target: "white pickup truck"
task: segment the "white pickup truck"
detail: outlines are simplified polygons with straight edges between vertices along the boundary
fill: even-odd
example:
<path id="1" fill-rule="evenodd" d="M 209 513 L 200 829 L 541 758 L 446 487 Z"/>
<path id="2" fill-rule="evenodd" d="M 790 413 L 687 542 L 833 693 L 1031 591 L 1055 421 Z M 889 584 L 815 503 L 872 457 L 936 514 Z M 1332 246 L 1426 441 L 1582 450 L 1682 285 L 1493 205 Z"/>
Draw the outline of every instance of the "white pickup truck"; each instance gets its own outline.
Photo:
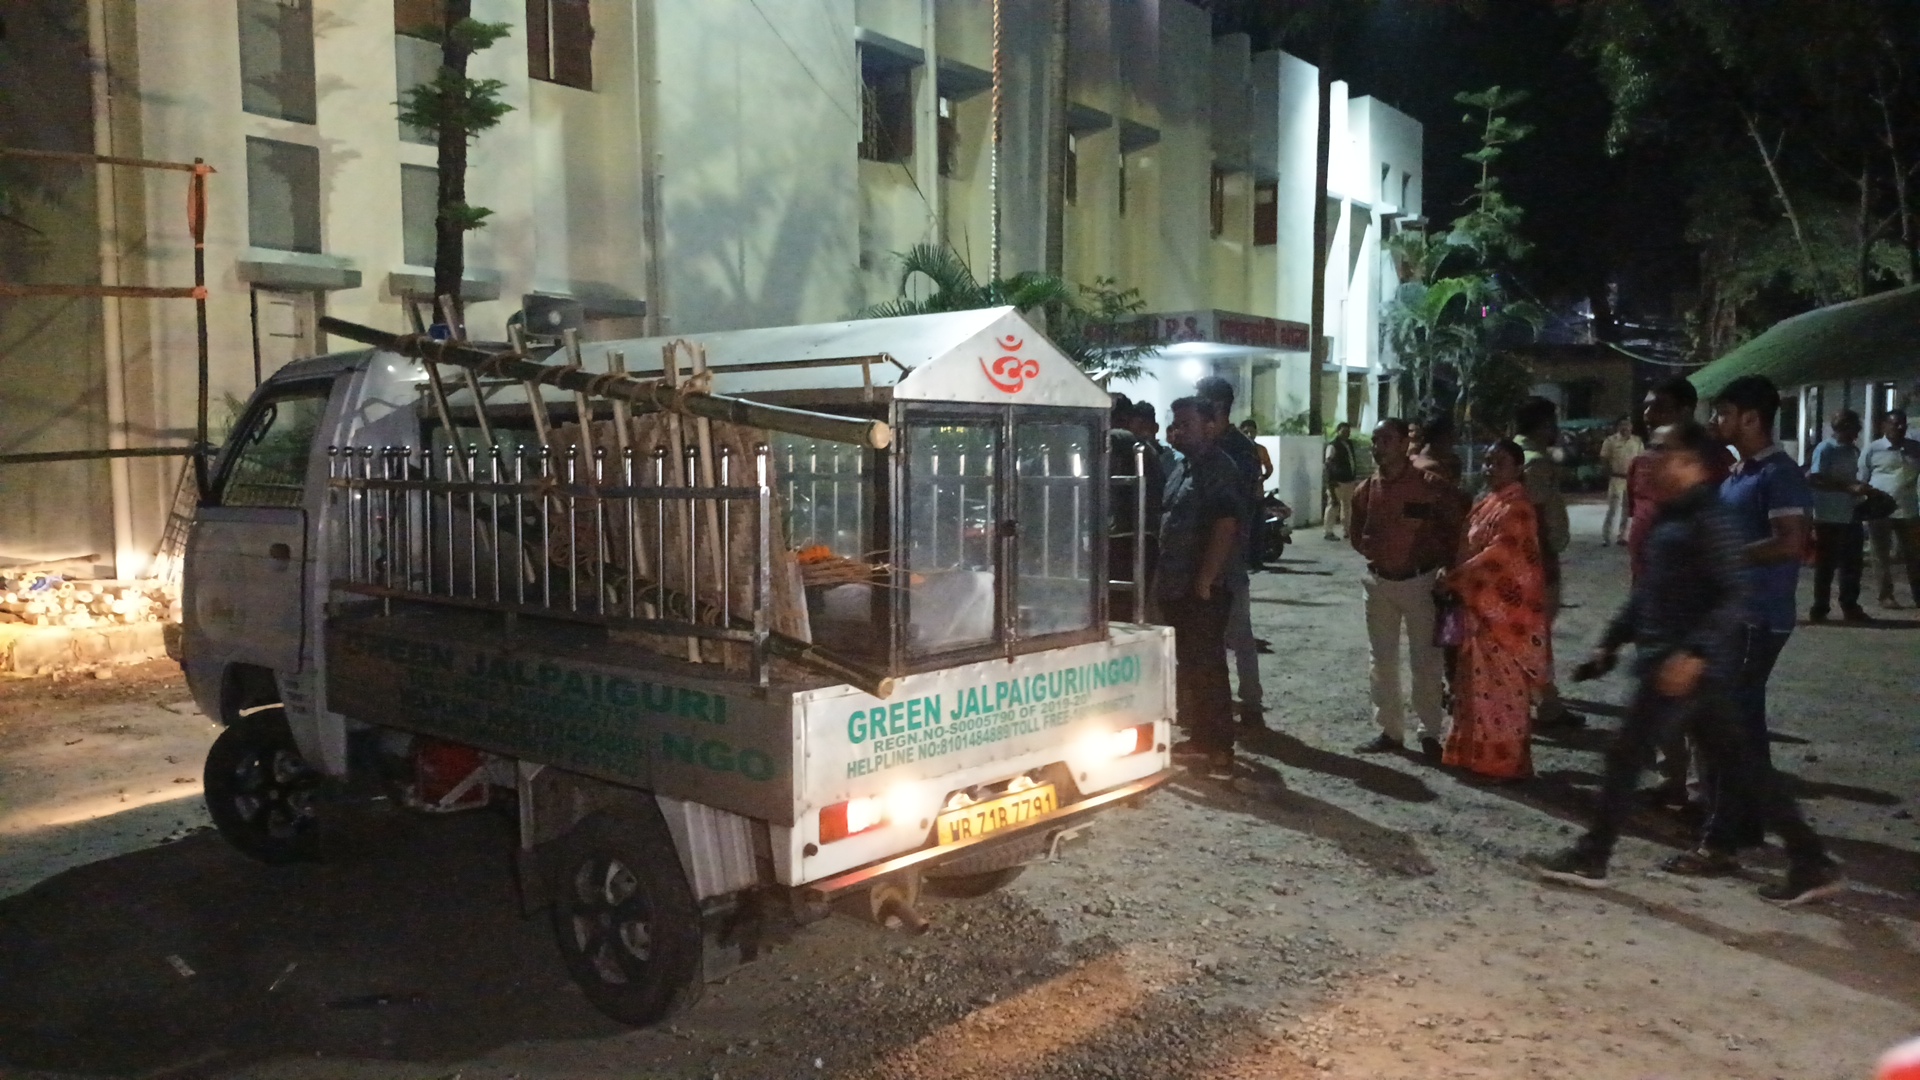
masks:
<path id="1" fill-rule="evenodd" d="M 292 363 L 258 388 L 214 467 L 187 541 L 181 661 L 199 705 L 226 725 L 205 764 L 206 801 L 223 836 L 267 862 L 315 858 L 323 849 L 315 805 L 357 774 L 425 811 L 508 803 L 519 816 L 518 867 L 527 908 L 549 907 L 566 965 L 597 1008 L 626 1023 L 648 1024 L 696 998 L 704 979 L 753 953 L 763 919 L 818 913 L 843 898 L 880 918 L 916 924 L 920 885 L 964 896 L 996 888 L 1097 812 L 1142 795 L 1168 777 L 1173 665 L 1171 630 L 1108 622 L 1106 394 L 1009 309 L 862 322 L 545 348 L 445 344 L 329 325 L 376 347 Z M 627 372 L 627 358 L 664 358 L 657 370 Z"/>

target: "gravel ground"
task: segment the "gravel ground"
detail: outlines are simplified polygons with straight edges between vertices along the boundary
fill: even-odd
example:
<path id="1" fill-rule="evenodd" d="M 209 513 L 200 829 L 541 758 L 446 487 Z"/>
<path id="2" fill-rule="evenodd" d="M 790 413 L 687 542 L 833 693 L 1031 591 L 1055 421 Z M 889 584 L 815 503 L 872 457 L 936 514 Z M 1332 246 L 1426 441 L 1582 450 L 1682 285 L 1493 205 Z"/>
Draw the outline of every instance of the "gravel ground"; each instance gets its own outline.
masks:
<path id="1" fill-rule="evenodd" d="M 65 790 L 51 775 L 98 763 L 44 758 L 51 732 L 112 729 L 111 709 L 138 709 L 175 738 L 205 744 L 207 723 L 160 707 L 185 695 L 162 679 L 137 700 L 65 699 L 0 686 L 0 884 L 75 866 L 0 904 L 0 1075 L 497 1080 L 615 1075 L 670 1078 L 1305 1077 L 1864 1078 L 1879 1050 L 1920 1029 L 1920 826 L 1914 819 L 1920 724 L 1914 707 L 1920 620 L 1801 629 L 1773 681 L 1777 758 L 1855 882 L 1838 901 L 1789 911 L 1764 904 L 1752 890 L 1784 867 L 1776 853 L 1736 880 L 1683 881 L 1652 868 L 1688 835 L 1678 821 L 1648 812 L 1623 841 L 1610 888 L 1589 892 L 1542 885 L 1516 868 L 1517 855 L 1568 841 L 1591 795 L 1622 680 L 1578 688 L 1596 719 L 1590 730 L 1537 743 L 1538 780 L 1519 789 L 1478 790 L 1409 758 L 1360 758 L 1349 749 L 1368 735 L 1357 557 L 1311 533 L 1256 588 L 1256 623 L 1277 649 L 1265 662 L 1273 732 L 1251 740 L 1231 783 L 1184 775 L 1140 809 L 1117 812 L 1002 892 L 980 900 L 929 903 L 933 932 L 912 938 L 841 918 L 811 927 L 721 984 L 670 1027 L 633 1033 L 599 1018 L 565 980 L 541 920 L 518 917 L 503 857 L 508 823 L 488 813 L 433 819 L 369 810 L 342 822 L 345 857 L 319 866 L 271 869 L 249 865 L 203 832 L 152 848 L 160 824 L 177 834 L 199 820 L 186 807 L 6 831 Z M 1581 655 L 1624 588 L 1624 553 L 1576 540 L 1561 639 L 1562 670 Z M 1597 537 L 1595 508 L 1576 507 L 1576 531 Z M 142 777 L 173 772 L 149 759 Z"/>

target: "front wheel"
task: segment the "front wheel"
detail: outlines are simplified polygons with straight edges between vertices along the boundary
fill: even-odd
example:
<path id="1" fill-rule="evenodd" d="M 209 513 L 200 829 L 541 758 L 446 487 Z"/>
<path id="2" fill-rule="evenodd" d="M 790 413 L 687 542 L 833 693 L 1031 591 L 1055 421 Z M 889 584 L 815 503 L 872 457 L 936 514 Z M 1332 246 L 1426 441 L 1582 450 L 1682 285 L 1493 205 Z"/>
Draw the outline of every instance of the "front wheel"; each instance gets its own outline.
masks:
<path id="1" fill-rule="evenodd" d="M 556 939 L 570 974 L 594 1006 L 606 1015 L 627 1025 L 648 1026 L 690 1005 L 700 996 L 703 935 L 699 909 L 686 880 L 672 838 L 658 812 L 649 806 L 644 813 L 615 815 L 602 812 L 589 815 L 559 841 L 552 859 L 553 921 Z"/>
<path id="2" fill-rule="evenodd" d="M 210 749 L 203 774 L 204 797 L 208 812 L 221 835 L 241 852 L 271 865 L 316 859 L 319 839 L 313 802 L 322 778 L 306 764 L 296 747 L 282 711 L 269 711 L 246 716 L 224 729 Z"/>

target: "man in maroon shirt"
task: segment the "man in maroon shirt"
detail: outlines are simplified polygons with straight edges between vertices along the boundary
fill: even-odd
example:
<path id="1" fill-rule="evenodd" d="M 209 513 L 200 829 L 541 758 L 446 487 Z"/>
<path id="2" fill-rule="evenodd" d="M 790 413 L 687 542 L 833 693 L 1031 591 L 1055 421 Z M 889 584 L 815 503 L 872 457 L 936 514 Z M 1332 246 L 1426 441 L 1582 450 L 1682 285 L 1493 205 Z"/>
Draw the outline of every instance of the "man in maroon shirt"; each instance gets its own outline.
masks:
<path id="1" fill-rule="evenodd" d="M 1637 576 L 1642 565 L 1643 540 L 1650 530 L 1659 508 L 1650 480 L 1651 456 L 1643 454 L 1633 460 L 1628 473 L 1627 492 L 1630 520 L 1627 536 L 1631 575 Z M 1648 432 L 1696 418 L 1698 393 L 1689 380 L 1676 376 L 1650 389 L 1643 401 L 1643 418 Z M 1733 463 L 1731 451 L 1715 443 L 1705 463 L 1709 482 L 1717 487 L 1730 473 Z"/>
<path id="2" fill-rule="evenodd" d="M 1652 475 L 1656 460 L 1655 455 L 1644 453 L 1634 459 L 1629 468 L 1626 497 L 1630 512 L 1627 544 L 1630 561 L 1630 580 L 1638 577 L 1642 568 L 1646 539 L 1660 510 Z M 1661 737 L 1659 769 L 1662 779 L 1653 796 L 1660 805 L 1684 808 L 1689 802 L 1688 782 L 1691 758 L 1685 725 L 1675 725 Z M 1643 401 L 1643 418 L 1649 432 L 1696 419 L 1698 392 L 1687 378 L 1676 376 L 1650 388 Z M 1702 456 L 1708 481 L 1716 490 L 1730 473 L 1734 461 L 1728 448 L 1715 441 Z"/>

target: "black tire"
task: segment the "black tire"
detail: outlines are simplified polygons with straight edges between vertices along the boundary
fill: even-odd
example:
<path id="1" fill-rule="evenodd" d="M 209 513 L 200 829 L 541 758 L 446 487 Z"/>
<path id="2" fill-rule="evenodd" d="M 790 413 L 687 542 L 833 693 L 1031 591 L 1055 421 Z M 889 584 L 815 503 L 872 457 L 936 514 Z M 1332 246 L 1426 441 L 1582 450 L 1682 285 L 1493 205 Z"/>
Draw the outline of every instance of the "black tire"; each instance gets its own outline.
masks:
<path id="1" fill-rule="evenodd" d="M 702 989 L 703 931 L 699 908 L 686 881 L 674 843 L 659 812 L 649 804 L 644 812 L 615 815 L 601 811 L 591 814 L 557 842 L 550 856 L 552 913 L 556 941 L 570 974 L 596 1009 L 620 1023 L 646 1027 L 695 1003 Z"/>
<path id="2" fill-rule="evenodd" d="M 313 860 L 319 855 L 319 835 L 313 806 L 322 778 L 304 761 L 294 743 L 282 710 L 272 710 L 243 717 L 226 728 L 210 748 L 203 774 L 203 792 L 208 812 L 221 835 L 236 849 L 269 865 Z"/>
<path id="3" fill-rule="evenodd" d="M 982 872 L 945 876 L 940 876 L 930 873 L 923 877 L 923 889 L 928 893 L 945 898 L 968 899 L 984 896 L 1009 884 L 1018 878 L 1027 867 L 1023 864 Z"/>

